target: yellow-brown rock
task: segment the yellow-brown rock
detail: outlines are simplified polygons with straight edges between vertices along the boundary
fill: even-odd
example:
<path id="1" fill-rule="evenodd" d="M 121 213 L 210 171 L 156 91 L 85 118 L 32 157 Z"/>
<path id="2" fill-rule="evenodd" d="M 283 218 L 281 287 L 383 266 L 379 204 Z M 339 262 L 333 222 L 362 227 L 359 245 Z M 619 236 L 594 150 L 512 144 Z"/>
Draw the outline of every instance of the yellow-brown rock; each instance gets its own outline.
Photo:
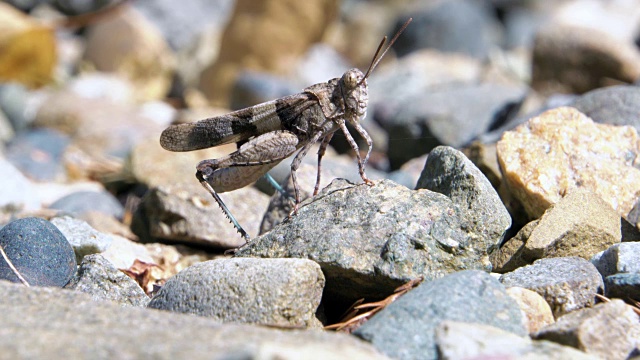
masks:
<path id="1" fill-rule="evenodd" d="M 13 81 L 21 83 L 29 87 L 39 87 L 48 83 L 52 80 L 57 57 L 55 34 L 53 29 L 42 24 L 5 3 L 0 2 L 0 82 L 8 82 Z"/>
<path id="2" fill-rule="evenodd" d="M 98 22 L 89 28 L 87 38 L 87 44 L 84 56 L 85 60 L 91 62 L 97 70 L 117 73 L 129 79 L 138 90 L 136 94 L 138 100 L 162 99 L 170 88 L 175 68 L 175 57 L 168 45 L 157 28 L 152 25 L 147 19 L 134 9 L 130 7 L 124 7 L 122 10 Z"/>
<path id="3" fill-rule="evenodd" d="M 507 294 L 516 301 L 525 316 L 526 325 L 530 334 L 538 331 L 542 328 L 555 322 L 553 314 L 549 305 L 542 296 L 535 292 L 521 287 L 511 287 L 506 289 Z"/>
<path id="4" fill-rule="evenodd" d="M 217 106 L 228 107 L 228 92 L 239 70 L 243 68 L 280 74 L 287 74 L 300 56 L 304 54 L 313 43 L 320 41 L 326 29 L 338 12 L 338 0 L 301 1 L 297 0 L 268 0 L 262 1 L 238 0 L 232 17 L 223 36 L 218 60 L 201 74 L 200 89 Z"/>
<path id="5" fill-rule="evenodd" d="M 640 194 L 640 170 L 636 167 L 640 149 L 637 131 L 633 127 L 598 124 L 574 108 L 564 107 L 547 111 L 539 116 L 531 119 L 514 130 L 506 132 L 497 145 L 498 160 L 506 183 L 510 191 L 522 204 L 530 218 L 539 218 L 549 206 L 557 202 L 572 189 L 583 187 L 597 194 L 619 214 L 626 217 Z"/>

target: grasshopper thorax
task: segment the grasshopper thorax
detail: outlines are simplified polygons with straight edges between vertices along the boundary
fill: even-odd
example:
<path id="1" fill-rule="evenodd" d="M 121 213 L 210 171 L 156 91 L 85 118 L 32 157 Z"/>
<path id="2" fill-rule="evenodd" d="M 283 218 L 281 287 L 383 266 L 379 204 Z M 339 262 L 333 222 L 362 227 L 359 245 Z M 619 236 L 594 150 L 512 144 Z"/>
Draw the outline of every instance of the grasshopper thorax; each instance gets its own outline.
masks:
<path id="1" fill-rule="evenodd" d="M 346 118 L 349 120 L 358 120 L 366 114 L 366 112 L 368 101 L 368 86 L 363 72 L 356 68 L 354 68 L 345 72 L 341 78 L 340 83 L 342 90 L 342 95 L 344 99 Z"/>

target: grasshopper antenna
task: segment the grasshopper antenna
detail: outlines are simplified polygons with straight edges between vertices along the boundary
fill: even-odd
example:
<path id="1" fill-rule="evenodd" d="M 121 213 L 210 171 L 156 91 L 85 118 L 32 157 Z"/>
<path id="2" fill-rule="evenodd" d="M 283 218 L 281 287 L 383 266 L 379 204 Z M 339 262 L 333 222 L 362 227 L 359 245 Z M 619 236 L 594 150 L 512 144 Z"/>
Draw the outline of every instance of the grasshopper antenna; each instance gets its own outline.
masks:
<path id="1" fill-rule="evenodd" d="M 383 38 L 376 51 L 369 67 L 365 75 L 358 85 L 362 84 L 368 77 L 378 64 L 387 52 L 406 28 L 411 22 L 413 18 L 409 18 L 403 25 L 400 29 L 394 36 L 380 56 L 378 56 L 387 39 L 387 35 Z"/>

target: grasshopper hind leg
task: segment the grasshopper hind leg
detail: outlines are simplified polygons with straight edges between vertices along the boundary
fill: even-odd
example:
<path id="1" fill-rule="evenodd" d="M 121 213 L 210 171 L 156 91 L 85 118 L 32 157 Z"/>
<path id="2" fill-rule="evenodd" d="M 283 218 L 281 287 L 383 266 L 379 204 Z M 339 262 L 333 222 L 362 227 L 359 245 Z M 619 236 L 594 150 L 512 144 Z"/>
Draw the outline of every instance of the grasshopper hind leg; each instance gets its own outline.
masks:
<path id="1" fill-rule="evenodd" d="M 249 242 L 250 238 L 247 232 L 246 232 L 235 218 L 219 196 L 210 184 L 206 180 L 201 172 L 197 170 L 196 176 L 199 181 L 204 188 L 211 194 L 225 214 L 225 215 L 234 226 L 240 235 L 245 238 L 246 241 Z"/>

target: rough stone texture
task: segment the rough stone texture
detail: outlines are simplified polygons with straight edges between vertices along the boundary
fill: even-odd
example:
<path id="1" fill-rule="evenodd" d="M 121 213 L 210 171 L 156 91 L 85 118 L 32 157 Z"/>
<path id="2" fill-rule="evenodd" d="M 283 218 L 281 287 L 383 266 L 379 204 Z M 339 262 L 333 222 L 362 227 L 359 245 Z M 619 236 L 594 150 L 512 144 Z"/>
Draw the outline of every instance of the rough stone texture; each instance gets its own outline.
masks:
<path id="1" fill-rule="evenodd" d="M 635 167 L 636 155 L 640 152 L 637 132 L 630 126 L 614 126 L 597 124 L 573 108 L 564 107 L 548 111 L 513 130 L 505 133 L 497 145 L 499 162 L 510 191 L 522 204 L 531 218 L 539 218 L 550 205 L 557 202 L 574 188 L 581 187 L 591 190 L 612 206 L 620 216 L 626 217 L 635 203 L 640 191 L 640 169 Z"/>
<path id="2" fill-rule="evenodd" d="M 443 194 L 451 199 L 459 208 L 465 218 L 472 224 L 473 232 L 477 233 L 484 237 L 489 252 L 494 251 L 502 240 L 506 230 L 511 226 L 511 218 L 492 185 L 477 167 L 461 152 L 450 147 L 441 146 L 436 148 L 430 152 L 423 171 L 418 181 L 416 189 L 426 189 Z"/>
<path id="3" fill-rule="evenodd" d="M 32 217 L 15 220 L 0 229 L 0 246 L 13 265 L 21 275 L 32 286 L 52 286 L 61 287 L 68 283 L 76 271 L 75 255 L 71 246 L 62 233 L 49 221 L 39 218 Z M 0 279 L 8 280 L 14 282 L 20 282 L 20 280 L 5 261 L 4 256 L 0 256 Z"/>
<path id="4" fill-rule="evenodd" d="M 246 242 L 236 231 L 216 202 L 207 191 L 198 184 L 197 180 L 193 178 L 193 182 L 185 182 L 153 188 L 147 193 L 134 217 L 132 228 L 142 241 L 151 241 L 164 240 L 217 248 L 235 248 L 242 245 Z M 250 234 L 257 234 L 263 211 L 267 208 L 269 200 L 268 196 L 251 187 L 247 187 L 221 195 L 222 199 L 241 225 Z"/>
<path id="5" fill-rule="evenodd" d="M 597 356 L 590 355 L 567 346 L 563 346 L 550 341 L 533 341 L 528 337 L 522 337 L 493 326 L 452 321 L 443 321 L 437 329 L 435 334 L 438 351 L 438 359 L 445 360 L 470 359 L 544 359 L 553 360 L 576 359 L 585 359 L 597 360 Z"/>
<path id="6" fill-rule="evenodd" d="M 598 123 L 604 123 L 612 125 L 629 125 L 635 127 L 637 131 L 640 131 L 640 87 L 636 86 L 622 85 L 596 89 L 584 94 L 575 100 L 571 105 Z"/>
<path id="7" fill-rule="evenodd" d="M 108 72 L 115 72 L 131 80 L 136 89 L 135 96 L 140 100 L 158 99 L 164 97 L 170 88 L 175 65 L 175 59 L 173 54 L 158 29 L 133 7 L 128 7 L 116 13 L 103 21 L 92 24 L 88 29 L 84 59 L 94 64 L 97 70 Z"/>
<path id="8" fill-rule="evenodd" d="M 519 335 L 527 335 L 521 312 L 514 300 L 508 296 L 503 286 L 489 274 L 478 271 L 461 271 L 430 282 L 424 283 L 388 306 L 357 329 L 353 334 L 372 343 L 377 349 L 393 358 L 400 359 L 435 359 L 437 352 L 435 340 L 435 331 L 442 321 L 450 320 L 491 325 Z"/>
<path id="9" fill-rule="evenodd" d="M 80 265 L 76 275 L 65 288 L 74 290 L 89 294 L 95 300 L 105 300 L 112 301 L 125 306 L 134 306 L 143 307 L 147 305 L 150 300 L 141 287 L 131 278 L 113 266 L 109 261 L 99 254 L 94 254 L 86 256 Z"/>
<path id="10" fill-rule="evenodd" d="M 578 257 L 539 259 L 531 265 L 523 267 L 501 276 L 499 281 L 508 287 L 518 286 L 531 290 L 541 295 L 550 306 L 556 318 L 564 314 L 586 307 L 593 306 L 595 302 L 595 295 L 603 291 L 603 280 L 597 270 L 590 262 Z"/>
<path id="11" fill-rule="evenodd" d="M 369 345 L 351 336 L 327 332 L 291 330 L 285 331 L 255 326 L 234 324 L 220 324 L 212 319 L 138 308 L 124 307 L 106 302 L 95 302 L 90 296 L 72 291 L 49 288 L 30 288 L 0 281 L 0 312 L 2 316 L 2 326 L 0 330 L 0 346 L 3 356 L 11 359 L 26 358 L 79 359 L 83 358 L 154 359 L 258 359 L 308 360 L 315 359 L 350 359 L 354 360 L 387 359 Z"/>
<path id="12" fill-rule="evenodd" d="M 630 83 L 636 80 L 640 75 L 640 54 L 632 42 L 621 41 L 601 31 L 573 26 L 558 26 L 543 27 L 537 34 L 533 50 L 532 87 L 536 90 L 546 94 L 555 92 L 566 93 L 583 93 L 606 85 L 612 79 L 625 83 Z"/>
<path id="13" fill-rule="evenodd" d="M 530 262 L 539 258 L 577 256 L 588 260 L 597 253 L 606 249 L 610 246 L 620 242 L 621 236 L 621 217 L 614 210 L 597 195 L 587 189 L 574 189 L 545 212 L 525 243 L 522 256 Z"/>
<path id="14" fill-rule="evenodd" d="M 428 280 L 441 277 L 448 273 L 466 269 L 476 269 L 489 270 L 486 242 L 480 235 L 465 232 L 469 225 L 463 221 L 461 211 L 446 196 L 426 190 L 414 191 L 387 180 L 376 181 L 374 186 L 352 184 L 338 178 L 313 199 L 302 203 L 297 215 L 237 251 L 236 257 L 295 257 L 312 259 L 320 265 L 327 279 L 324 297 L 338 298 L 351 302 L 363 297 L 380 298 L 389 295 L 397 287 L 422 275 Z"/>
<path id="15" fill-rule="evenodd" d="M 512 297 L 518 304 L 523 313 L 526 326 L 529 334 L 536 332 L 543 327 L 553 323 L 555 320 L 553 314 L 549 305 L 544 298 L 534 291 L 519 287 L 510 287 L 506 290 L 508 295 Z"/>
<path id="16" fill-rule="evenodd" d="M 640 273 L 619 273 L 617 274 L 608 276 L 604 279 L 605 295 L 610 298 L 618 298 L 626 300 L 631 299 L 638 301 L 640 298 Z"/>
<path id="17" fill-rule="evenodd" d="M 614 300 L 610 302 L 599 304 L 592 308 L 579 310 L 561 317 L 555 323 L 543 329 L 533 336 L 537 339 L 543 339 L 566 345 L 571 346 L 604 359 L 626 359 L 634 350 L 638 344 L 640 337 L 640 324 L 637 314 L 621 300 Z"/>
<path id="18" fill-rule="evenodd" d="M 76 258 L 76 262 L 80 264 L 84 256 L 105 251 L 111 244 L 112 240 L 111 236 L 100 232 L 96 230 L 83 220 L 76 219 L 66 216 L 51 219 L 51 223 L 57 227 L 66 238 L 73 248 Z"/>
<path id="19" fill-rule="evenodd" d="M 492 272 L 501 273 L 505 273 L 510 272 L 520 267 L 531 264 L 532 263 L 523 257 L 524 247 L 531 234 L 538 224 L 539 220 L 535 220 L 522 227 L 514 237 L 508 240 L 495 252 L 491 253 L 490 258 L 493 268 Z"/>
<path id="20" fill-rule="evenodd" d="M 315 262 L 304 259 L 265 259 L 238 258 L 213 260 L 196 264 L 182 271 L 168 281 L 153 298 L 149 304 L 150 308 L 207 316 L 222 322 L 252 323 L 277 326 L 312 327 L 320 326 L 315 314 L 321 299 L 325 280 L 320 268 Z"/>
<path id="21" fill-rule="evenodd" d="M 640 242 L 626 242 L 624 243 L 616 244 L 601 252 L 592 256 L 591 261 L 603 277 L 619 273 L 640 273 Z"/>
<path id="22" fill-rule="evenodd" d="M 199 86 L 203 93 L 217 105 L 222 106 L 228 105 L 228 92 L 238 72 L 242 68 L 269 72 L 282 75 L 289 72 L 294 59 L 304 54 L 312 44 L 319 41 L 330 23 L 338 13 L 338 1 L 328 0 L 309 2 L 301 2 L 294 0 L 271 2 L 257 2 L 249 0 L 236 1 L 235 8 L 222 37 L 219 56 L 216 62 L 202 73 Z M 334 74 L 336 78 L 342 74 Z"/>
<path id="23" fill-rule="evenodd" d="M 497 159 L 497 154 L 496 143 L 488 143 L 488 144 L 476 141 L 468 147 L 462 150 L 463 152 L 469 159 L 487 178 L 495 189 L 498 189 L 502 181 L 502 174 Z"/>

